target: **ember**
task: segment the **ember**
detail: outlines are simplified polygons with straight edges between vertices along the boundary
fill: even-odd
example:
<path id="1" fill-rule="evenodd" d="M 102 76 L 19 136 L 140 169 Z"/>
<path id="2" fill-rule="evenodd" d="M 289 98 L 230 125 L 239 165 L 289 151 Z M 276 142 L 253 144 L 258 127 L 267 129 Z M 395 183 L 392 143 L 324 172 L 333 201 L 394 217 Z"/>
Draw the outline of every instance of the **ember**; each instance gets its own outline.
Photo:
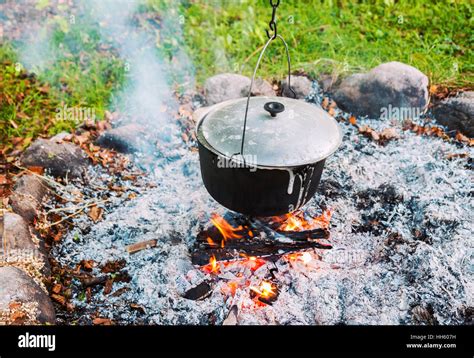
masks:
<path id="1" fill-rule="evenodd" d="M 207 273 L 219 273 L 220 271 L 220 265 L 218 264 L 216 259 L 213 255 L 210 259 L 209 264 L 203 267 L 203 271 Z"/>
<path id="2" fill-rule="evenodd" d="M 276 217 L 272 218 L 273 222 L 281 223 L 277 230 L 280 231 L 305 231 L 317 229 L 324 229 L 328 228 L 331 219 L 332 213 L 330 209 L 326 209 L 320 216 L 316 217 L 306 220 L 304 213 L 302 211 L 298 211 L 291 213 L 285 215 L 281 217 Z"/>
<path id="3" fill-rule="evenodd" d="M 251 296 L 255 297 L 259 301 L 271 305 L 277 299 L 278 295 L 278 290 L 277 286 L 273 283 L 267 280 L 263 280 L 258 287 L 250 286 Z"/>

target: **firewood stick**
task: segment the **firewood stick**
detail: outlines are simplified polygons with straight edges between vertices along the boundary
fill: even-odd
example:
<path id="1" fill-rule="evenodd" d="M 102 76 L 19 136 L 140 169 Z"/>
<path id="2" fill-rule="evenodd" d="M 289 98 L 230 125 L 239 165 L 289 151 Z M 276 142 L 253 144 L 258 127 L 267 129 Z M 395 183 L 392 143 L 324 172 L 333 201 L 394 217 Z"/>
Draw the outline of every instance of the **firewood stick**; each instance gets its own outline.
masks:
<path id="1" fill-rule="evenodd" d="M 136 243 L 126 246 L 126 248 L 129 254 L 133 254 L 148 248 L 156 247 L 157 243 L 157 240 L 155 239 L 150 239 L 152 240 L 148 240 Z"/>

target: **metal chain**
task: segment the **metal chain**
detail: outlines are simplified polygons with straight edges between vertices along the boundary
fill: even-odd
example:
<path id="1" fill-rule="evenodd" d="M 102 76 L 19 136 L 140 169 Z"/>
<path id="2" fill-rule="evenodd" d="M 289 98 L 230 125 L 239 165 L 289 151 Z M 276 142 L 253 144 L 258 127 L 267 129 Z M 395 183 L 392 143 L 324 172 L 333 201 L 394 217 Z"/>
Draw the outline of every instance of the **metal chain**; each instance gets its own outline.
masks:
<path id="1" fill-rule="evenodd" d="M 270 22 L 269 23 L 270 30 L 273 31 L 273 35 L 270 35 L 269 31 L 267 28 L 266 31 L 267 37 L 270 39 L 276 39 L 277 35 L 276 13 L 276 12 L 278 5 L 279 7 L 280 1 L 281 0 L 277 0 L 275 4 L 273 1 L 274 0 L 270 0 L 270 4 L 272 7 L 272 17 Z"/>

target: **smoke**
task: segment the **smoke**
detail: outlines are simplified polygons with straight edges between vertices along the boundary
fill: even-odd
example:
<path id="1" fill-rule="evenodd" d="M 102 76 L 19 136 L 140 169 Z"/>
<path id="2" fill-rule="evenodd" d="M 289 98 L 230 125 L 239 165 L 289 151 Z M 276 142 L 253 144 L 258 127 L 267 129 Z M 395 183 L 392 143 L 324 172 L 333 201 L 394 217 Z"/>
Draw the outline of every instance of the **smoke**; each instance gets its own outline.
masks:
<path id="1" fill-rule="evenodd" d="M 137 123 L 150 129 L 149 133 L 156 135 L 158 140 L 166 142 L 173 141 L 179 134 L 175 121 L 169 118 L 167 113 L 178 106 L 170 86 L 178 81 L 187 88 L 194 88 L 194 70 L 192 64 L 183 48 L 183 31 L 184 17 L 179 14 L 180 1 L 166 1 L 160 4 L 160 9 L 153 8 L 142 0 L 83 0 L 71 9 L 54 10 L 59 14 L 49 18 L 43 15 L 39 33 L 28 31 L 31 35 L 25 38 L 20 49 L 20 60 L 27 69 L 43 74 L 52 69 L 57 72 L 59 66 L 52 67 L 60 59 L 61 45 L 57 47 L 51 25 L 58 24 L 68 30 L 81 32 L 79 38 L 86 36 L 90 28 L 98 29 L 101 43 L 109 45 L 118 53 L 123 62 L 125 77 L 125 81 L 119 91 L 113 94 L 110 111 L 119 111 L 122 115 L 119 120 L 120 124 Z M 76 55 L 91 50 L 79 41 L 72 46 Z M 169 44 L 172 49 L 165 53 L 163 43 Z"/>

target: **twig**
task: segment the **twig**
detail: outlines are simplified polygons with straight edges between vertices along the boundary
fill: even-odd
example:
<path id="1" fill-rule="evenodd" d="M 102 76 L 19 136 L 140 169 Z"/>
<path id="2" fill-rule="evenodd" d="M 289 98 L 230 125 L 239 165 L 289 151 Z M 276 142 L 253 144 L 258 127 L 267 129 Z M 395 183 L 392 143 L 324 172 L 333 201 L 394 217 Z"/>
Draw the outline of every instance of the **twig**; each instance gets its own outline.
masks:
<path id="1" fill-rule="evenodd" d="M 77 206 L 67 207 L 57 208 L 49 210 L 47 213 L 48 214 L 56 212 L 68 211 L 75 210 L 84 209 L 98 204 L 105 203 L 110 201 L 110 199 L 104 199 L 102 200 L 94 201 L 90 201 L 86 202 L 86 204 L 81 206 L 75 205 Z"/>
<path id="2" fill-rule="evenodd" d="M 144 241 L 133 244 L 126 246 L 126 248 L 129 254 L 133 254 L 148 248 L 156 247 L 157 243 L 157 241 L 156 239 L 152 239 L 150 240 Z"/>

